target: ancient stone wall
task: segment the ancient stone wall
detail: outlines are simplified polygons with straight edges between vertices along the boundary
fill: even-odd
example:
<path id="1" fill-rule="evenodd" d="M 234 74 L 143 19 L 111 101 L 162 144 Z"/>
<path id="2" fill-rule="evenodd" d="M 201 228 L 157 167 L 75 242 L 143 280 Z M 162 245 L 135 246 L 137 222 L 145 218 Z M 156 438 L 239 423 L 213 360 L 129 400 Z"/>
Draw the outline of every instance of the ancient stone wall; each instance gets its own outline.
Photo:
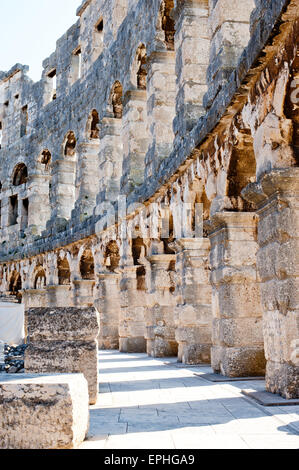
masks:
<path id="1" fill-rule="evenodd" d="M 195 363 L 210 360 L 215 371 L 227 375 L 260 375 L 266 367 L 268 390 L 292 397 L 298 395 L 298 304 L 296 243 L 298 140 L 298 45 L 299 21 L 298 2 L 294 0 L 242 0 L 234 2 L 221 0 L 86 0 L 78 10 L 78 21 L 57 43 L 57 50 L 46 60 L 41 81 L 35 84 L 28 78 L 26 66 L 18 64 L 8 72 L 0 72 L 0 166 L 1 198 L 0 265 L 1 291 L 23 298 L 26 307 L 97 307 L 101 318 L 99 341 L 102 347 L 119 347 L 123 351 L 145 351 L 155 356 L 178 354 L 179 360 Z M 285 190 L 285 180 L 290 182 L 289 190 Z"/>

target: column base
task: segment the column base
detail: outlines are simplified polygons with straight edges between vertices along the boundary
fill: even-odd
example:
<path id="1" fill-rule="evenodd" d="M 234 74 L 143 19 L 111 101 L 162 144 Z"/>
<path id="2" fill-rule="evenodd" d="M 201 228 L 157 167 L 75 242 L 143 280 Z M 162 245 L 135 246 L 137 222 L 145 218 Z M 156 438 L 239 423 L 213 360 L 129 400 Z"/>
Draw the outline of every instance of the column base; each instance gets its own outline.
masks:
<path id="1" fill-rule="evenodd" d="M 210 364 L 211 360 L 211 345 L 193 344 L 179 343 L 178 348 L 178 361 L 184 364 L 188 364 L 193 365 L 197 364 L 204 363 Z"/>
<path id="2" fill-rule="evenodd" d="M 261 376 L 265 375 L 266 361 L 263 349 L 259 347 L 255 348 L 251 347 L 227 348 L 219 346 L 213 346 L 211 349 L 211 364 L 215 373 L 219 373 L 224 376 L 231 377 Z"/>
<path id="3" fill-rule="evenodd" d="M 149 356 L 157 358 L 170 357 L 176 357 L 178 353 L 178 345 L 176 341 L 164 339 L 162 338 L 156 338 L 153 340 L 147 340 L 146 351 Z"/>
<path id="4" fill-rule="evenodd" d="M 299 366 L 294 366 L 289 364 L 285 364 L 269 361 L 268 360 L 266 370 L 266 389 L 268 392 L 280 394 L 283 397 L 287 399 L 295 399 L 299 398 Z"/>
<path id="5" fill-rule="evenodd" d="M 130 338 L 119 338 L 119 350 L 120 352 L 129 353 L 145 353 L 146 351 L 146 341 L 144 337 L 132 337 Z"/>

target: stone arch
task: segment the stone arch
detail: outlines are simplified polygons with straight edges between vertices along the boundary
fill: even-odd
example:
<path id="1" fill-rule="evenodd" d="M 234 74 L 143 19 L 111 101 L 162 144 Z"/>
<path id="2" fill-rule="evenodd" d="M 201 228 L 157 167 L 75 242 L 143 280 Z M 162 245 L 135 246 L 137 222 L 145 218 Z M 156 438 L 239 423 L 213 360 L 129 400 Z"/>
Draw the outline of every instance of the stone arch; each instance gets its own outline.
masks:
<path id="1" fill-rule="evenodd" d="M 93 109 L 90 114 L 87 123 L 87 138 L 90 139 L 99 139 L 99 130 L 98 126 L 100 122 L 99 117 L 99 115 L 96 109 Z"/>
<path id="2" fill-rule="evenodd" d="M 157 26 L 157 37 L 158 41 L 163 47 L 170 51 L 174 51 L 175 22 L 171 15 L 171 13 L 174 8 L 174 0 L 162 0 L 160 7 Z"/>
<path id="3" fill-rule="evenodd" d="M 106 246 L 104 254 L 104 264 L 109 271 L 114 272 L 119 266 L 120 261 L 120 257 L 119 248 L 117 243 L 115 240 L 111 240 Z"/>
<path id="4" fill-rule="evenodd" d="M 83 253 L 80 260 L 80 271 L 82 279 L 87 280 L 94 280 L 95 278 L 95 266 L 94 257 L 91 248 L 86 248 Z"/>
<path id="5" fill-rule="evenodd" d="M 26 183 L 28 178 L 28 172 L 27 167 L 24 163 L 21 163 L 17 164 L 13 171 L 12 178 L 12 184 L 15 186 L 19 186 Z"/>
<path id="6" fill-rule="evenodd" d="M 38 160 L 38 161 L 43 167 L 45 171 L 49 171 L 51 167 L 52 157 L 51 153 L 48 149 L 44 149 L 40 154 Z"/>
<path id="7" fill-rule="evenodd" d="M 69 131 L 66 135 L 63 144 L 63 153 L 64 157 L 68 157 L 73 158 L 76 156 L 76 149 L 77 141 L 75 135 L 73 131 Z"/>
<path id="8" fill-rule="evenodd" d="M 12 273 L 9 280 L 9 294 L 15 296 L 18 300 L 19 303 L 21 303 L 22 299 L 22 295 L 20 291 L 22 290 L 22 281 L 21 274 L 17 271 L 16 270 L 12 272 Z"/>
<path id="9" fill-rule="evenodd" d="M 41 289 L 45 287 L 46 287 L 47 282 L 46 279 L 46 274 L 44 268 L 41 266 L 39 266 L 35 269 L 33 278 L 34 282 L 33 283 L 34 289 Z"/>
<path id="10" fill-rule="evenodd" d="M 58 271 L 58 279 L 59 285 L 70 285 L 71 279 L 71 275 L 69 263 L 66 256 L 62 259 L 60 256 L 58 259 L 57 265 Z"/>
<path id="11" fill-rule="evenodd" d="M 111 90 L 109 102 L 109 111 L 111 115 L 111 117 L 118 119 L 122 119 L 123 115 L 123 88 L 120 82 L 116 81 L 113 86 Z"/>
<path id="12" fill-rule="evenodd" d="M 147 61 L 147 53 L 145 44 L 141 44 L 137 49 L 132 67 L 131 76 L 131 81 L 133 85 L 136 89 L 146 90 L 147 84 L 147 71 L 146 67 Z"/>

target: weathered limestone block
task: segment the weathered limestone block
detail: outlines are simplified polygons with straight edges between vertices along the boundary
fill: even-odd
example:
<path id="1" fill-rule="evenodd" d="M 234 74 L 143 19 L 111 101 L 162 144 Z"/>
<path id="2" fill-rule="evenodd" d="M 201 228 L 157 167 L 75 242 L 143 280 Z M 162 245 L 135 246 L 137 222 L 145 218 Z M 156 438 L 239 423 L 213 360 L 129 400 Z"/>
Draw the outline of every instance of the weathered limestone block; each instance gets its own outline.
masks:
<path id="1" fill-rule="evenodd" d="M 263 326 L 266 357 L 267 361 L 266 376 L 266 387 L 269 392 L 281 394 L 285 398 L 290 399 L 299 397 L 299 272 L 299 236 L 299 206 L 298 202 L 299 168 L 286 168 L 288 169 L 275 170 L 263 177 L 260 184 L 256 185 L 255 202 L 260 201 L 258 234 L 259 248 L 257 260 L 258 271 L 261 278 L 261 287 L 263 311 Z M 254 188 L 251 188 L 251 196 L 254 200 Z"/>
<path id="2" fill-rule="evenodd" d="M 98 391 L 98 345 L 96 339 L 99 332 L 99 323 L 98 312 L 93 308 L 53 308 L 36 308 L 30 309 L 27 313 L 27 327 L 29 344 L 25 354 L 25 369 L 27 373 L 64 373 L 68 372 L 77 373 L 83 373 L 88 382 L 90 404 L 96 403 Z"/>
<path id="3" fill-rule="evenodd" d="M 120 283 L 121 299 L 121 305 L 119 325 L 119 347 L 121 352 L 146 352 L 145 327 L 145 319 L 147 300 L 147 295 L 145 291 L 138 289 L 138 285 L 137 274 L 138 266 L 124 266 Z"/>
<path id="4" fill-rule="evenodd" d="M 204 99 L 205 107 L 210 107 L 215 97 L 221 88 L 226 82 L 236 66 L 243 51 L 250 39 L 250 16 L 255 6 L 254 0 L 224 0 L 215 2 L 209 18 L 209 25 L 211 45 L 210 52 L 210 59 L 207 74 L 209 89 Z"/>
<path id="5" fill-rule="evenodd" d="M 93 210 L 96 204 L 96 198 L 99 191 L 99 180 L 100 176 L 99 171 L 99 158 L 98 156 L 100 147 L 99 138 L 92 141 L 81 143 L 78 147 L 78 151 L 79 155 L 78 160 L 78 169 L 76 181 L 77 194 L 78 198 L 75 205 L 78 212 L 80 221 L 93 214 Z"/>
<path id="6" fill-rule="evenodd" d="M 45 289 L 27 289 L 22 291 L 22 303 L 23 303 L 25 307 L 25 311 L 29 309 L 29 308 L 42 307 L 46 307 L 47 305 L 47 290 Z"/>
<path id="7" fill-rule="evenodd" d="M 74 295 L 73 305 L 82 308 L 92 307 L 94 304 L 94 294 L 95 280 L 82 279 L 84 280 L 73 280 L 73 297 Z"/>
<path id="8" fill-rule="evenodd" d="M 209 281 L 209 261 L 210 243 L 209 239 L 179 239 L 176 244 L 178 249 L 176 268 L 180 282 L 179 290 L 181 295 L 181 301 L 175 309 L 176 339 L 178 343 L 178 357 L 181 362 L 188 364 L 194 364 L 202 362 L 210 362 L 210 351 L 212 343 L 212 288 Z"/>
<path id="9" fill-rule="evenodd" d="M 122 173 L 123 155 L 123 145 L 121 136 L 122 132 L 122 120 L 113 118 L 106 117 L 102 119 L 100 131 L 99 165 L 100 175 L 99 183 L 100 193 L 99 202 L 116 200 L 120 191 L 120 185 Z"/>
<path id="10" fill-rule="evenodd" d="M 69 307 L 73 307 L 73 296 L 71 290 L 71 284 L 65 285 L 51 285 L 46 287 L 47 295 L 46 306 L 51 307 L 62 307 L 60 308 Z"/>
<path id="11" fill-rule="evenodd" d="M 148 258 L 151 264 L 151 287 L 148 307 L 146 313 L 146 329 L 147 353 L 153 357 L 162 357 L 177 356 L 178 350 L 178 345 L 175 336 L 175 326 L 174 313 L 177 302 L 177 297 L 175 294 L 175 265 L 176 255 L 171 255 L 162 254 L 152 256 Z"/>
<path id="12" fill-rule="evenodd" d="M 173 123 L 175 116 L 176 77 L 175 72 L 175 53 L 172 51 L 160 51 L 158 52 L 153 52 L 148 59 L 148 74 L 147 81 L 148 85 L 147 90 L 148 100 L 147 111 L 148 127 L 150 135 L 150 145 L 146 157 L 146 178 L 154 175 L 161 161 L 170 155 L 172 149 L 174 140 Z"/>
<path id="13" fill-rule="evenodd" d="M 64 219 L 68 220 L 74 207 L 75 201 L 75 186 L 76 164 L 75 160 L 56 160 L 53 166 L 53 179 L 52 177 L 53 184 L 55 201 L 54 201 L 51 218 L 53 219 Z"/>
<path id="14" fill-rule="evenodd" d="M 122 140 L 123 138 L 123 175 L 121 183 L 122 192 L 128 194 L 137 186 L 144 182 L 145 158 L 148 148 L 149 141 L 147 127 L 147 94 L 146 90 L 139 89 L 135 90 L 131 90 L 126 93 L 124 104 Z"/>
<path id="15" fill-rule="evenodd" d="M 243 213 L 225 212 L 216 214 L 212 219 L 212 230 L 210 234 L 211 248 L 211 281 L 213 288 L 213 300 L 212 304 L 213 318 L 212 340 L 213 344 L 211 352 L 212 358 L 212 366 L 214 371 L 226 376 L 254 376 L 263 375 L 265 368 L 262 328 L 262 308 L 256 266 L 256 256 L 258 248 L 256 231 L 257 217 L 254 213 Z"/>
<path id="16" fill-rule="evenodd" d="M 51 214 L 49 196 L 49 190 L 50 174 L 35 174 L 30 177 L 29 187 L 30 203 L 30 211 L 28 211 L 28 227 L 35 228 L 35 233 L 40 234 L 42 230 L 46 229 L 46 224 L 49 219 Z"/>
<path id="17" fill-rule="evenodd" d="M 99 313 L 100 323 L 100 330 L 98 340 L 99 349 L 119 349 L 119 329 L 120 307 L 120 292 L 119 281 L 120 275 L 112 272 L 102 273 L 97 275 L 98 280 L 95 292 L 95 299 L 94 304 Z"/>
<path id="18" fill-rule="evenodd" d="M 88 396 L 88 385 L 82 374 L 46 375 L 32 375 L 22 374 L 15 376 L 5 374 L 0 376 L 0 449 L 68 449 L 78 447 L 84 440 L 87 434 L 89 423 Z"/>

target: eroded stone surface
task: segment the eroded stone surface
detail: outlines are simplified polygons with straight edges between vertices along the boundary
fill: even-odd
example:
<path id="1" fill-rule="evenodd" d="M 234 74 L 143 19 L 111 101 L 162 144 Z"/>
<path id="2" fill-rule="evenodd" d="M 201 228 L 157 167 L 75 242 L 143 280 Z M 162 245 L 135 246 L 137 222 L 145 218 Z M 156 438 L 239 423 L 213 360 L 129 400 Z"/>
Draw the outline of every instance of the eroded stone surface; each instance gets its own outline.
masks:
<path id="1" fill-rule="evenodd" d="M 82 374 L 37 375 L 21 374 L 17 376 L 0 375 L 0 449 L 66 449 L 75 448 L 83 442 L 87 434 L 89 423 L 88 398 L 88 385 Z"/>

